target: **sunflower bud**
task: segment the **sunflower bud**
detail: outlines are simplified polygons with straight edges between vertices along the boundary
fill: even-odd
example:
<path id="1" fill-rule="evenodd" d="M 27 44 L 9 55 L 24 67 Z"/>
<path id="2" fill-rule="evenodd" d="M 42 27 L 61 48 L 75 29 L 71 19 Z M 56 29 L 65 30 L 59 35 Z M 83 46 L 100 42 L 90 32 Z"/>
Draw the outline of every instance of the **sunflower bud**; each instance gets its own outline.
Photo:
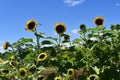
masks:
<path id="1" fill-rule="evenodd" d="M 80 26 L 80 30 L 84 32 L 86 32 L 86 25 L 85 24 L 81 24 Z"/>
<path id="2" fill-rule="evenodd" d="M 116 24 L 116 30 L 120 30 L 120 24 Z"/>
<path id="3" fill-rule="evenodd" d="M 111 30 L 115 30 L 116 29 L 115 25 L 112 25 L 110 26 Z"/>

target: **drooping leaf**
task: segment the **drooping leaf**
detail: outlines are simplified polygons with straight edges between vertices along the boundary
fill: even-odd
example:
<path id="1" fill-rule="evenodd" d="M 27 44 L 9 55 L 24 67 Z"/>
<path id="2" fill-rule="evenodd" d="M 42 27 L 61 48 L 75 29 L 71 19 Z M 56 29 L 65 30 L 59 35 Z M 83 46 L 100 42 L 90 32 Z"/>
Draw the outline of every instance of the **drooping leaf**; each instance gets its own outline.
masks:
<path id="1" fill-rule="evenodd" d="M 72 41 L 74 45 L 74 43 L 78 43 L 83 40 L 79 38 L 77 38 Z"/>

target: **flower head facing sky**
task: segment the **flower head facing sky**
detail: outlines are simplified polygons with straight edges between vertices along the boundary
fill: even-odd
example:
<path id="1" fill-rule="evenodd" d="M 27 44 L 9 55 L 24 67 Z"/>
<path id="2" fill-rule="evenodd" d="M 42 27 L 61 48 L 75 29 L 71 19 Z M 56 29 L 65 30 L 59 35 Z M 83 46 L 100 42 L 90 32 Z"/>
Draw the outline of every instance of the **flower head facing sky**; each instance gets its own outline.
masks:
<path id="1" fill-rule="evenodd" d="M 21 68 L 20 67 L 19 72 L 18 74 L 20 78 L 25 78 L 27 75 L 27 70 L 25 68 Z"/>
<path id="2" fill-rule="evenodd" d="M 36 21 L 34 20 L 28 20 L 26 24 L 26 30 L 33 31 L 36 29 Z"/>
<path id="3" fill-rule="evenodd" d="M 95 74 L 90 75 L 87 79 L 88 80 L 99 80 L 99 76 Z"/>
<path id="4" fill-rule="evenodd" d="M 37 58 L 38 61 L 43 61 L 47 58 L 47 54 L 45 53 L 40 53 Z"/>
<path id="5" fill-rule="evenodd" d="M 73 68 L 69 68 L 67 72 L 67 73 L 69 76 L 73 76 L 75 74 L 75 70 Z"/>
<path id="6" fill-rule="evenodd" d="M 101 16 L 97 16 L 99 17 L 94 18 L 94 22 L 96 26 L 102 26 L 104 24 L 104 20 Z"/>
<path id="7" fill-rule="evenodd" d="M 54 30 L 55 30 L 57 34 L 61 35 L 66 31 L 66 27 L 63 23 L 59 22 L 60 23 L 55 24 Z"/>
<path id="8" fill-rule="evenodd" d="M 54 80 L 62 80 L 62 78 L 60 77 L 55 77 Z"/>

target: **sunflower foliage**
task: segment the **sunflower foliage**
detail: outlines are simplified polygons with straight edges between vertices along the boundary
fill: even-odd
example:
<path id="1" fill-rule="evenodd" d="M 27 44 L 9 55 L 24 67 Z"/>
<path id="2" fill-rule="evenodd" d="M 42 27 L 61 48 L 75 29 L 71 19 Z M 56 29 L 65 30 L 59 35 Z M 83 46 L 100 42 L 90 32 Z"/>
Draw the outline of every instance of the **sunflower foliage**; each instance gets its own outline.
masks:
<path id="1" fill-rule="evenodd" d="M 101 17 L 96 17 L 94 20 L 95 26 L 91 28 L 86 28 L 88 27 L 84 24 L 80 24 L 78 34 L 79 32 L 79 37 L 71 41 L 70 39 L 70 35 L 65 33 L 66 29 L 66 25 L 61 22 L 57 23 L 54 28 L 55 32 L 58 34 L 58 38 L 55 38 L 51 36 L 46 36 L 44 32 L 39 32 L 37 29 L 38 26 L 41 26 L 41 24 L 37 24 L 35 20 L 31 20 L 27 21 L 26 26 L 26 31 L 32 32 L 35 37 L 35 39 L 29 38 L 21 38 L 17 41 L 13 43 L 7 42 L 6 41 L 3 45 L 3 49 L 6 51 L 4 53 L 0 53 L 0 80 L 120 80 L 120 48 L 119 50 L 120 44 L 120 24 L 115 24 L 110 26 L 110 30 L 106 29 L 106 28 L 103 23 L 104 23 L 104 19 Z"/>

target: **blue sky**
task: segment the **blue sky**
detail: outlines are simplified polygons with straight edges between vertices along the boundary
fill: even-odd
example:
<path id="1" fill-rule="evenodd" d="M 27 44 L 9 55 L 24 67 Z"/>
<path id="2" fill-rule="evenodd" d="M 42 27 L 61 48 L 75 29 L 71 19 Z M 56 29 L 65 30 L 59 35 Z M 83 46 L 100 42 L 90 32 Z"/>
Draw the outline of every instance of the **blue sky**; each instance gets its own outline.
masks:
<path id="1" fill-rule="evenodd" d="M 42 25 L 37 27 L 38 31 L 47 33 L 46 34 L 46 35 L 54 37 L 58 37 L 54 30 L 54 25 L 59 22 L 63 22 L 66 25 L 67 29 L 65 33 L 68 34 L 70 34 L 72 39 L 78 38 L 80 36 L 76 34 L 76 32 L 79 28 L 79 25 L 83 23 L 86 24 L 87 27 L 94 27 L 93 19 L 97 16 L 102 16 L 105 20 L 104 26 L 105 25 L 109 30 L 110 25 L 120 23 L 120 0 L 0 0 L 0 22 L 1 26 L 0 33 L 0 47 L 1 45 L 2 46 L 5 41 L 8 41 L 12 43 L 17 41 L 18 39 L 22 37 L 29 38 L 35 38 L 35 37 L 32 33 L 25 30 L 25 26 L 27 21 L 31 19 L 35 19 L 37 22 L 42 24 Z M 1 47 L 0 48 L 0 51 L 2 51 Z"/>

